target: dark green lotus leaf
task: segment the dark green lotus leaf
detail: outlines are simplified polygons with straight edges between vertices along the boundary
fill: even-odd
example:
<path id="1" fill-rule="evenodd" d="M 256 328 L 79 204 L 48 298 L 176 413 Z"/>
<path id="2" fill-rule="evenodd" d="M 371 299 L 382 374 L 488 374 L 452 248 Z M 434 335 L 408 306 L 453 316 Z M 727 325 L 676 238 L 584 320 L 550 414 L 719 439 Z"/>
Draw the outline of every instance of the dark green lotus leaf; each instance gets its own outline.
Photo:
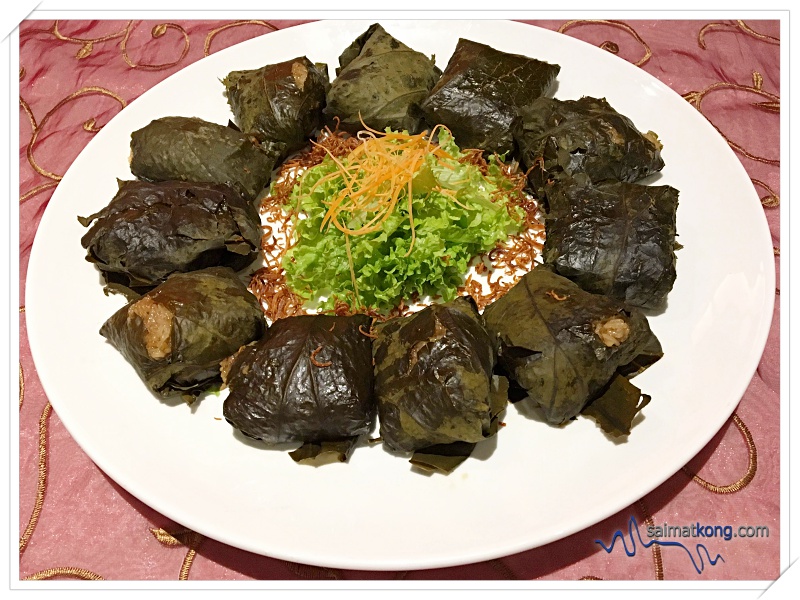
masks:
<path id="1" fill-rule="evenodd" d="M 249 265 L 257 255 L 261 235 L 260 220 L 255 207 L 232 188 L 223 184 L 189 183 L 174 181 L 155 183 L 140 181 L 121 181 L 117 193 L 108 205 L 97 213 L 78 220 L 85 226 L 92 226 L 81 240 L 82 246 L 88 250 L 86 260 L 95 264 L 102 272 L 106 281 L 136 289 L 149 289 L 163 282 L 174 272 L 186 272 L 213 266 L 227 266 L 237 270 Z"/>
<path id="2" fill-rule="evenodd" d="M 394 130 L 406 130 L 413 134 L 421 131 L 422 123 L 419 105 L 428 95 L 441 73 L 436 67 L 433 59 L 413 50 L 387 33 L 379 24 L 374 24 L 355 40 L 339 57 L 340 66 L 328 92 L 325 114 L 328 121 L 333 123 L 335 117 L 339 117 L 341 129 L 352 132 L 362 129 L 361 120 L 368 126 L 381 131 L 388 127 Z"/>
<path id="3" fill-rule="evenodd" d="M 438 472 L 446 475 L 453 471 L 471 455 L 478 443 L 457 441 L 455 442 L 430 446 L 416 450 L 408 462 L 425 472 Z M 501 424 L 499 416 L 504 410 L 509 400 L 509 380 L 504 376 L 494 376 L 492 382 L 492 389 L 490 393 L 490 407 L 491 421 L 485 437 L 491 437 L 498 431 Z"/>
<path id="4" fill-rule="evenodd" d="M 229 267 L 214 267 L 187 273 L 174 273 L 162 284 L 119 310 L 102 326 L 100 333 L 123 354 L 154 393 L 163 397 L 180 394 L 188 401 L 220 382 L 220 362 L 260 336 L 265 328 L 263 313 L 257 300 Z"/>
<path id="5" fill-rule="evenodd" d="M 497 418 L 507 404 L 507 395 L 498 390 L 498 382 L 492 375 L 496 354 L 491 338 L 485 329 L 473 300 L 467 297 L 460 297 L 448 303 L 432 305 L 413 315 L 388 321 L 376 327 L 377 338 L 374 343 L 375 387 L 378 405 L 381 438 L 390 449 L 405 451 L 414 451 L 432 446 L 460 442 L 476 443 L 493 435 L 497 429 Z"/>
<path id="6" fill-rule="evenodd" d="M 423 471 L 447 474 L 451 472 L 469 457 L 477 444 L 466 442 L 452 442 L 454 443 L 431 446 L 415 451 L 409 462 Z"/>
<path id="7" fill-rule="evenodd" d="M 600 393 L 620 368 L 625 368 L 645 351 L 650 355 L 661 350 L 644 314 L 608 297 L 585 292 L 574 283 L 541 266 L 527 274 L 501 298 L 487 307 L 484 313 L 485 325 L 499 343 L 499 364 L 508 375 L 528 393 L 528 401 L 539 407 L 548 423 L 559 425 L 579 414 L 586 404 Z"/>
<path id="8" fill-rule="evenodd" d="M 679 191 L 669 186 L 647 186 L 631 183 L 612 182 L 592 185 L 585 176 L 579 176 L 547 187 L 549 210 L 546 216 L 546 237 L 542 259 L 559 274 L 572 280 L 587 291 L 608 295 L 632 306 L 656 310 L 663 309 L 676 278 L 676 257 L 675 253 L 676 219 Z"/>
<path id="9" fill-rule="evenodd" d="M 428 124 L 432 126 L 439 123 L 446 125 L 454 135 L 455 142 L 462 148 L 477 148 L 500 154 L 513 151 L 514 143 L 511 127 L 520 110 L 528 106 L 537 98 L 548 92 L 561 67 L 521 55 L 503 52 L 479 43 L 460 38 L 457 46 L 438 82 L 421 106 Z"/>
<path id="10" fill-rule="evenodd" d="M 315 442 L 335 441 L 368 433 L 372 427 L 375 411 L 372 389 L 373 374 L 372 367 L 371 340 L 367 335 L 371 319 L 364 315 L 345 317 L 322 315 L 303 315 L 276 320 L 258 344 L 244 349 L 234 360 L 227 378 L 230 392 L 223 405 L 223 414 L 232 426 L 248 436 L 272 444 L 288 442 Z"/>
<path id="11" fill-rule="evenodd" d="M 280 156 L 284 157 L 290 153 L 303 147 L 322 123 L 322 111 L 325 105 L 326 93 L 329 83 L 326 64 L 313 64 L 304 56 L 277 64 L 267 65 L 259 69 L 230 72 L 223 81 L 226 88 L 228 101 L 240 130 L 244 132 L 257 132 L 267 140 L 280 146 Z"/>
<path id="12" fill-rule="evenodd" d="M 584 97 L 578 100 L 560 100 L 548 98 L 540 98 L 520 112 L 520 118 L 515 121 L 513 131 L 523 165 L 530 170 L 528 176 L 531 187 L 539 195 L 543 195 L 546 182 L 584 172 L 594 183 L 610 180 L 633 182 L 659 171 L 664 167 L 661 151 L 662 146 L 654 132 L 641 133 L 630 120 L 613 109 L 604 98 Z"/>
<path id="13" fill-rule="evenodd" d="M 166 181 L 171 180 L 218 183 L 231 185 L 249 200 L 255 199 L 269 182 L 276 159 L 275 148 L 267 151 L 254 134 L 243 133 L 229 127 L 191 117 L 165 117 L 154 121 L 131 134 L 131 171 L 136 177 L 150 181 Z"/>
<path id="14" fill-rule="evenodd" d="M 318 442 L 306 442 L 299 448 L 293 451 L 289 452 L 290 457 L 297 463 L 317 466 L 334 462 L 346 462 L 352 453 L 359 439 L 358 435 L 344 439 Z"/>
<path id="15" fill-rule="evenodd" d="M 640 354 L 627 364 L 622 366 L 618 369 L 618 373 L 629 379 L 634 377 L 642 372 L 651 366 L 663 357 L 663 352 L 660 343 L 656 337 L 652 335 L 640 349 Z"/>
<path id="16" fill-rule="evenodd" d="M 141 297 L 141 293 L 136 291 L 128 286 L 121 284 L 112 282 L 108 282 L 103 289 L 104 294 L 107 296 L 114 294 L 122 295 L 129 302 L 133 301 Z"/>
<path id="17" fill-rule="evenodd" d="M 641 394 L 640 389 L 629 382 L 627 378 L 617 373 L 603 392 L 582 410 L 583 415 L 593 418 L 606 433 L 614 437 L 630 435 L 632 424 L 635 417 L 651 400 L 650 396 Z"/>

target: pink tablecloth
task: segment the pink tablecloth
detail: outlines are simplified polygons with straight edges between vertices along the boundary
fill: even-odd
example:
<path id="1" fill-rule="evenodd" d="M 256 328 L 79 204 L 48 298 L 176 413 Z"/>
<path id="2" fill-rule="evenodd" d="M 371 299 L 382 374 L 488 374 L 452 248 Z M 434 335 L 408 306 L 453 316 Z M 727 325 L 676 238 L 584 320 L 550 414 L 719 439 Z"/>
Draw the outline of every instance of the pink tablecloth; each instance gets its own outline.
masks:
<path id="1" fill-rule="evenodd" d="M 24 306 L 20 306 L 20 579 L 78 578 L 119 580 L 376 579 L 614 579 L 771 580 L 779 575 L 779 292 L 776 288 L 774 319 L 764 356 L 734 416 L 704 450 L 683 469 L 643 499 L 593 527 L 550 545 L 488 562 L 444 569 L 408 572 L 359 572 L 306 566 L 251 554 L 199 536 L 151 510 L 107 478 L 77 446 L 51 408 L 38 380 L 26 336 Z M 131 101 L 158 82 L 205 55 L 250 38 L 295 25 L 301 21 L 152 21 L 30 21 L 20 25 L 20 295 L 23 299 L 29 254 L 40 218 L 61 177 L 94 133 Z M 533 24 L 574 36 L 614 52 L 660 79 L 702 111 L 733 146 L 758 191 L 773 238 L 776 270 L 780 265 L 779 208 L 779 23 L 775 21 L 656 21 L 590 22 L 538 21 Z M 768 527 L 769 537 L 707 541 L 711 556 L 720 553 L 725 561 L 696 563 L 681 548 L 653 546 L 630 557 L 619 544 L 608 554 L 594 540 L 610 543 L 615 530 L 626 530 L 632 517 L 641 525 L 725 524 Z"/>

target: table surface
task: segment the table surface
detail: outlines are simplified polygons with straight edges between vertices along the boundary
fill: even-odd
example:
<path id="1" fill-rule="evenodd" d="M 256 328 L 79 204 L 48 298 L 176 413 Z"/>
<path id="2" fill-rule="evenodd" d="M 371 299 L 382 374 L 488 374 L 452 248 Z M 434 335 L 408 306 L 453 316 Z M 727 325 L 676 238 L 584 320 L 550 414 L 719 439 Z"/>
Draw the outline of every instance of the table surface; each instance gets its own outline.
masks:
<path id="1" fill-rule="evenodd" d="M 525 21 L 587 41 L 628 60 L 664 82 L 704 114 L 732 146 L 757 189 L 773 239 L 777 285 L 773 320 L 766 348 L 754 376 L 731 420 L 691 462 L 657 489 L 624 510 L 587 529 L 549 545 L 496 560 L 444 569 L 395 572 L 350 571 L 298 564 L 247 553 L 189 531 L 139 502 L 100 471 L 67 433 L 41 387 L 28 345 L 24 305 L 20 305 L 19 480 L 20 580 L 68 579 L 143 580 L 348 580 L 391 579 L 422 580 L 595 580 L 773 580 L 779 576 L 780 253 L 779 124 L 780 100 L 780 23 L 776 21 Z M 122 108 L 158 82 L 203 57 L 245 40 L 305 22 L 301 21 L 28 21 L 20 25 L 19 103 L 20 107 L 20 298 L 24 298 L 28 259 L 39 221 L 62 176 L 92 136 Z M 769 537 L 707 542 L 708 550 L 724 557 L 715 564 L 694 562 L 682 548 L 654 545 L 630 557 L 620 544 L 607 553 L 594 540 L 610 542 L 617 530 L 626 532 L 632 518 L 641 526 L 708 524 L 769 527 Z"/>

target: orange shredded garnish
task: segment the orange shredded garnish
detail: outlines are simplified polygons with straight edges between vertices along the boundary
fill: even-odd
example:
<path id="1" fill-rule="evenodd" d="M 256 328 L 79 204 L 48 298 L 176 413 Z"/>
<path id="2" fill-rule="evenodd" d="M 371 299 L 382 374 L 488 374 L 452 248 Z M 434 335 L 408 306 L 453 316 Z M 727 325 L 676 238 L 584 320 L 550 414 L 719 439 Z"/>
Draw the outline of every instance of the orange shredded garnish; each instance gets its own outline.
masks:
<path id="1" fill-rule="evenodd" d="M 570 296 L 566 295 L 560 295 L 553 290 L 549 290 L 546 294 L 547 295 L 558 301 L 563 301 L 565 300 Z"/>
<path id="2" fill-rule="evenodd" d="M 336 170 L 320 178 L 311 189 L 312 193 L 319 186 L 330 180 L 341 178 L 344 184 L 343 189 L 333 198 L 326 201 L 328 207 L 321 224 L 321 231 L 331 224 L 347 236 L 371 233 L 382 229 L 384 223 L 393 213 L 403 191 L 405 190 L 411 238 L 407 256 L 411 253 L 415 240 L 415 233 L 413 213 L 413 179 L 428 154 L 447 159 L 454 160 L 451 155 L 431 142 L 439 129 L 446 130 L 443 125 L 437 125 L 429 132 L 413 135 L 400 132 L 381 132 L 369 127 L 361 121 L 365 131 L 359 132 L 358 137 L 362 142 L 349 153 L 347 167 L 340 161 L 333 151 L 315 142 L 311 143 L 324 149 L 336 166 Z M 362 225 L 355 227 L 348 226 L 345 215 L 365 215 Z"/>

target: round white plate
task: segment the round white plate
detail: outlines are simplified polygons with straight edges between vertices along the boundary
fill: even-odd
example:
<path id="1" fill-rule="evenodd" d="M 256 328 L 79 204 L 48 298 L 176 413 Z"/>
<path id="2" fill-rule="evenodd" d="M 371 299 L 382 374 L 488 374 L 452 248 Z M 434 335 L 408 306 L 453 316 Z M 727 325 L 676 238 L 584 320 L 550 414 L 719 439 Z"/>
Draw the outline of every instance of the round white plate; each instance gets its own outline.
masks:
<path id="1" fill-rule="evenodd" d="M 287 454 L 240 441 L 222 417 L 222 396 L 209 396 L 193 407 L 163 403 L 150 394 L 132 368 L 98 332 L 104 321 L 125 302 L 122 296 L 104 296 L 97 269 L 85 261 L 80 239 L 85 231 L 75 216 L 92 214 L 109 202 L 116 190 L 116 178 L 131 179 L 128 163 L 130 133 L 156 118 L 172 115 L 195 116 L 225 124 L 230 117 L 220 81 L 230 70 L 254 68 L 304 55 L 335 70 L 339 53 L 372 23 L 347 21 L 318 22 L 271 33 L 217 53 L 190 66 L 145 93 L 104 127 L 75 161 L 53 195 L 37 233 L 28 270 L 26 309 L 30 344 L 41 381 L 53 407 L 73 437 L 102 470 L 141 501 L 184 526 L 232 546 L 291 561 L 342 568 L 383 570 L 433 568 L 486 560 L 543 545 L 587 527 L 628 506 L 670 477 L 707 444 L 737 406 L 762 354 L 772 314 L 775 281 L 772 244 L 759 199 L 738 159 L 705 118 L 665 85 L 630 63 L 568 36 L 514 22 L 416 21 L 382 22 L 391 34 L 418 51 L 433 55 L 443 69 L 460 36 L 562 65 L 556 97 L 573 100 L 584 95 L 603 97 L 641 129 L 657 131 L 664 145 L 665 170 L 657 181 L 680 189 L 678 275 L 667 310 L 650 321 L 664 348 L 664 358 L 635 380 L 653 398 L 626 443 L 612 444 L 590 419 L 579 419 L 561 430 L 524 417 L 512 406 L 507 410 L 506 427 L 449 476 L 422 476 L 378 446 L 357 449 L 348 463 L 314 468 L 295 464 Z"/>

